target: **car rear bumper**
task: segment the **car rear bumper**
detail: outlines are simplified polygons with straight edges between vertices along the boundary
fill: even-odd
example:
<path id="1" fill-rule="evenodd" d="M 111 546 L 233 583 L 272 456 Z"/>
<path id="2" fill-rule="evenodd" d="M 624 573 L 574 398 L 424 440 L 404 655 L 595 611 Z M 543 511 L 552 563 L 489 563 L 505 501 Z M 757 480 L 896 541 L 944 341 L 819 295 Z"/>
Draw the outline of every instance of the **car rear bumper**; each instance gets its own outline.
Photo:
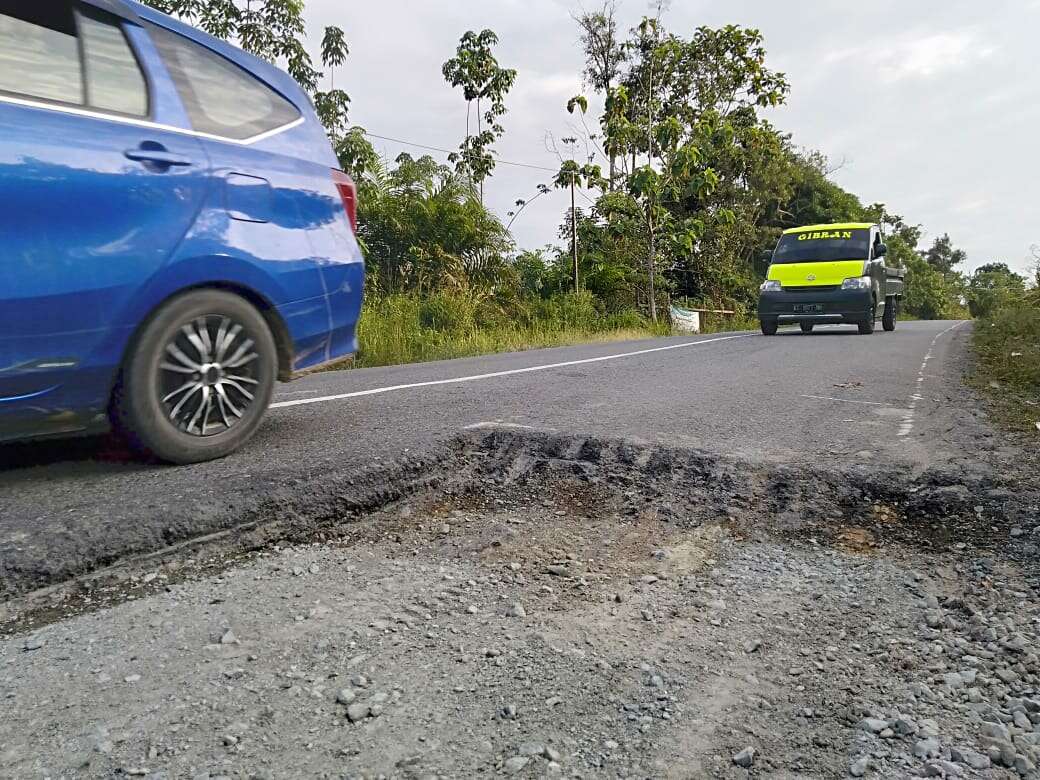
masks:
<path id="1" fill-rule="evenodd" d="M 784 323 L 858 323 L 866 321 L 870 316 L 872 305 L 872 292 L 868 290 L 845 290 L 831 287 L 817 289 L 807 288 L 760 293 L 758 313 L 760 320 Z"/>

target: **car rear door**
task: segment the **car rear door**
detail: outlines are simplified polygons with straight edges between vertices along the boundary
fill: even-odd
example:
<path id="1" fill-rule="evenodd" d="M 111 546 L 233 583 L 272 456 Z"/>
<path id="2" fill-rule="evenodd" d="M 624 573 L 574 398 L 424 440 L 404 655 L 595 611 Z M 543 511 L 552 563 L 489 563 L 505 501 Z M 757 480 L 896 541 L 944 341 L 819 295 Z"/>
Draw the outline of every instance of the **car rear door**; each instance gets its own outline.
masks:
<path id="1" fill-rule="evenodd" d="M 41 414 L 104 403 L 119 348 L 135 325 L 120 316 L 141 284 L 162 265 L 192 224 L 208 184 L 208 159 L 198 138 L 175 125 L 183 122 L 183 109 L 166 95 L 165 74 L 144 31 L 132 21 L 88 3 L 53 0 L 41 3 L 0 0 L 0 211 L 0 429 L 18 411 Z"/>

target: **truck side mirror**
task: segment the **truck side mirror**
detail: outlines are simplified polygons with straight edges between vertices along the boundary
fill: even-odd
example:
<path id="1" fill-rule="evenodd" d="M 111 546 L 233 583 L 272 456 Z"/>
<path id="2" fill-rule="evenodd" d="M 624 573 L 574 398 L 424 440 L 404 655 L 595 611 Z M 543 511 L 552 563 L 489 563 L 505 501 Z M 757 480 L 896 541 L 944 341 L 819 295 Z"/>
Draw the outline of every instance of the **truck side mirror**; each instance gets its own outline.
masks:
<path id="1" fill-rule="evenodd" d="M 773 250 L 763 250 L 759 256 L 760 261 L 767 264 L 772 262 Z"/>
<path id="2" fill-rule="evenodd" d="M 884 257 L 887 253 L 887 245 L 883 244 L 878 244 L 875 248 L 875 257 L 878 258 Z"/>

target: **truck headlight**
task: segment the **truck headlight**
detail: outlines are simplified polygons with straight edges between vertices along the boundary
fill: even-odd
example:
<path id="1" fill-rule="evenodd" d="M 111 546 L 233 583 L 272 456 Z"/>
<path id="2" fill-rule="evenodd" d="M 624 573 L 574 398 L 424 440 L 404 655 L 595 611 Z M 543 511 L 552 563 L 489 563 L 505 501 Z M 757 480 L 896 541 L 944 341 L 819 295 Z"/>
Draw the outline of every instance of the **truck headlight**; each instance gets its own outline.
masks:
<path id="1" fill-rule="evenodd" d="M 781 282 L 774 280 L 767 280 L 761 284 L 760 291 L 765 292 L 772 292 L 779 291 L 783 288 Z"/>
<path id="2" fill-rule="evenodd" d="M 870 289 L 872 286 L 872 281 L 870 277 L 866 276 L 848 278 L 843 281 L 842 286 L 842 290 L 859 290 Z"/>

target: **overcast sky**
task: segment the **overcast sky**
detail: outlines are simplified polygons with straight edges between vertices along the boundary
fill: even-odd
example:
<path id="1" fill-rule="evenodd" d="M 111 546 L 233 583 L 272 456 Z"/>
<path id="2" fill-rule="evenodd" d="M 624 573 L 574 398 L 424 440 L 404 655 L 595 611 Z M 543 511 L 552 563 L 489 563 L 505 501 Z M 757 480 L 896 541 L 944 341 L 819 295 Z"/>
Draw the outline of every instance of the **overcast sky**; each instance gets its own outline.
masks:
<path id="1" fill-rule="evenodd" d="M 797 144 L 824 152 L 838 168 L 832 178 L 868 203 L 879 201 L 926 229 L 924 244 L 945 231 L 969 254 L 969 268 L 1000 259 L 1023 273 L 1032 265 L 1030 247 L 1040 241 L 1040 0 L 878 0 L 854 5 L 842 0 L 777 3 L 766 0 L 675 0 L 664 18 L 667 29 L 686 36 L 698 25 L 737 24 L 759 28 L 764 33 L 769 67 L 786 72 L 793 88 L 787 105 L 769 115 Z M 435 147 L 454 148 L 465 134 L 465 106 L 461 94 L 444 83 L 440 68 L 467 29 L 493 28 L 501 39 L 497 52 L 500 64 L 520 71 L 507 103 L 506 134 L 496 148 L 501 159 L 553 167 L 558 163 L 545 146 L 545 133 L 570 134 L 566 99 L 581 92 L 583 59 L 572 14 L 583 4 L 593 8 L 598 0 L 389 0 L 377 2 L 307 0 L 308 19 L 314 34 L 319 25 L 337 24 L 345 29 L 352 53 L 336 82 L 352 95 L 351 121 L 377 134 Z M 568 200 L 560 192 L 535 203 L 517 219 L 512 229 L 521 248 L 534 248 L 554 241 Z M 487 204 L 503 218 L 517 198 L 529 198 L 550 174 L 501 164 L 487 185 Z M 622 28 L 628 30 L 648 8 L 646 0 L 619 0 Z M 377 140 L 375 146 L 391 160 L 401 151 L 422 155 L 423 149 Z"/>

